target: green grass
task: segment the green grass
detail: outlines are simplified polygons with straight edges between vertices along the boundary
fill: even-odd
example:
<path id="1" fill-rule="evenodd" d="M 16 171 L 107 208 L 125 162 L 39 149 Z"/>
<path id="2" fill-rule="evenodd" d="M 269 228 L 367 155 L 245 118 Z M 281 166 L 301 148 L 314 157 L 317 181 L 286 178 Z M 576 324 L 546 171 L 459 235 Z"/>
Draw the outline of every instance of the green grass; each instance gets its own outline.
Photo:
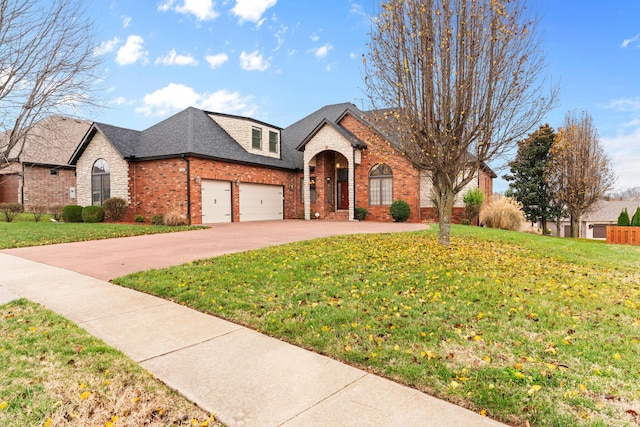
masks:
<path id="1" fill-rule="evenodd" d="M 204 228 L 197 226 L 187 226 L 175 227 L 132 224 L 97 223 L 67 223 L 61 222 L 55 223 L 50 221 L 51 215 L 44 216 L 40 222 L 33 222 L 33 214 L 23 213 L 17 216 L 12 223 L 0 222 L 0 249 L 4 249 L 64 243 L 151 234 L 183 231 Z"/>
<path id="2" fill-rule="evenodd" d="M 298 243 L 200 261 L 173 268 L 145 272 L 117 279 L 116 283 L 166 298 L 238 323 L 392 379 L 514 425 L 557 426 L 610 426 L 635 425 L 634 413 L 640 413 L 640 251 L 636 247 L 607 245 L 598 242 L 552 238 L 454 225 L 451 247 L 437 246 L 437 230 L 413 233 L 337 237 Z"/>
<path id="3" fill-rule="evenodd" d="M 36 304 L 22 300 L 0 306 L 0 426 L 59 426 L 63 425 L 92 426 L 107 426 L 217 425 L 211 416 L 157 380 L 124 355 L 91 336 L 76 325 Z"/>

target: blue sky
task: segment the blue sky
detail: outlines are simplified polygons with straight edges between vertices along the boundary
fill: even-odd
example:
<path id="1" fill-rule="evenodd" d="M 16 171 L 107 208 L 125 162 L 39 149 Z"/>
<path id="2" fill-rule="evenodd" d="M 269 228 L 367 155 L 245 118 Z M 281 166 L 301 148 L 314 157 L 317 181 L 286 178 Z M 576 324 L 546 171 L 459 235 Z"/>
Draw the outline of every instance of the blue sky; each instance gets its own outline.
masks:
<path id="1" fill-rule="evenodd" d="M 107 107 L 89 119 L 118 126 L 141 130 L 189 106 L 225 113 L 249 116 L 284 128 L 328 103 L 350 102 L 363 107 L 362 54 L 366 53 L 371 16 L 375 0 L 143 0 L 95 0 L 88 9 L 96 20 L 97 53 L 105 58 L 101 95 Z M 640 0 L 528 0 L 529 5 L 541 13 L 540 28 L 549 76 L 561 89 L 558 105 L 545 120 L 556 129 L 561 125 L 566 112 L 575 109 L 587 110 L 593 117 L 603 145 L 613 161 L 619 190 L 640 185 L 640 55 Z M 496 180 L 495 189 L 501 192 L 507 188 L 503 180 Z"/>

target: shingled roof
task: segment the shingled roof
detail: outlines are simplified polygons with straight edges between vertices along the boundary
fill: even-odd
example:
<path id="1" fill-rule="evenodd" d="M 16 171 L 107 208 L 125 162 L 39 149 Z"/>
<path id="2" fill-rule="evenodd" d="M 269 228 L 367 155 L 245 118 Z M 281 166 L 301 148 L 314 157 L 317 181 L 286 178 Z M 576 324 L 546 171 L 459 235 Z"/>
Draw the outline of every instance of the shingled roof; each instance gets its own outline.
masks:
<path id="1" fill-rule="evenodd" d="M 75 164 L 96 132 L 101 132 L 125 160 L 146 160 L 175 157 L 185 155 L 257 165 L 286 169 L 299 169 L 302 164 L 302 154 L 288 147 L 283 139 L 280 159 L 249 153 L 209 116 L 210 112 L 190 107 L 143 131 L 136 131 L 96 122 L 71 158 L 70 163 Z"/>

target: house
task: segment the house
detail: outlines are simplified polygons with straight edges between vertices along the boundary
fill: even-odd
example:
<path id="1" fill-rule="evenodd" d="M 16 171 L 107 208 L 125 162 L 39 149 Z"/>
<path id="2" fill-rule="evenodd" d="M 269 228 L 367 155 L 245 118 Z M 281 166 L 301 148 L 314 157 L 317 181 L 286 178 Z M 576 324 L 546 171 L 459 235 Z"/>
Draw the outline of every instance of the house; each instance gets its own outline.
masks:
<path id="1" fill-rule="evenodd" d="M 323 107 L 284 129 L 255 119 L 206 111 L 191 107 L 141 132 L 100 123 L 93 124 L 68 162 L 76 167 L 78 205 L 100 204 L 108 197 L 121 197 L 129 202 L 128 217 L 176 212 L 192 224 L 299 218 L 329 220 L 352 220 L 357 206 L 367 208 L 372 220 L 391 221 L 389 206 L 394 200 L 403 199 L 411 206 L 410 221 L 435 220 L 435 210 L 430 200 L 430 181 L 427 174 L 414 168 L 408 159 L 398 154 L 393 142 L 369 123 L 366 114 L 348 102 Z M 492 180 L 496 175 L 488 168 L 482 168 L 470 186 L 481 186 L 487 194 L 492 194 Z M 465 208 L 459 199 L 455 209 L 459 221 Z"/>
<path id="2" fill-rule="evenodd" d="M 26 210 L 36 206 L 50 207 L 55 205 L 59 206 L 76 203 L 75 196 L 76 179 L 75 174 L 75 167 L 68 164 L 68 160 L 91 125 L 90 121 L 55 115 L 37 122 L 33 125 L 24 142 L 22 152 L 18 155 L 19 147 L 14 147 L 8 158 L 0 157 L 0 162 L 4 163 L 0 169 L 0 202 L 21 203 Z M 7 133 L 0 135 L 0 153 L 7 142 L 8 138 Z"/>
<path id="3" fill-rule="evenodd" d="M 609 225 L 617 225 L 618 218 L 623 209 L 627 209 L 630 219 L 640 204 L 639 200 L 599 200 L 592 208 L 589 212 L 583 215 L 580 220 L 580 237 L 591 239 L 606 239 L 606 227 Z M 570 220 L 567 217 L 560 222 L 560 234 L 557 234 L 556 224 L 550 223 L 548 225 L 552 230 L 553 235 L 557 235 L 561 237 L 571 237 Z"/>

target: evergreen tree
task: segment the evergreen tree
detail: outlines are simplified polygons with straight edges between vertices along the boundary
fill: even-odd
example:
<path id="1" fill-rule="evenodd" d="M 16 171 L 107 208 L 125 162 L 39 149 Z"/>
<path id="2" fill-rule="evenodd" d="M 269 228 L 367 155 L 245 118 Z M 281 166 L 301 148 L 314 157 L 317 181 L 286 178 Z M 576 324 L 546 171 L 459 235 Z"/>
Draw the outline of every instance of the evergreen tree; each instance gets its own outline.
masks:
<path id="1" fill-rule="evenodd" d="M 555 131 L 546 123 L 524 139 L 518 142 L 518 147 L 516 158 L 509 164 L 511 174 L 503 176 L 505 180 L 510 181 L 508 192 L 518 201 L 522 204 L 525 215 L 528 220 L 534 222 L 540 222 L 544 234 L 547 229 L 547 221 L 558 218 L 562 213 L 562 208 L 556 202 L 546 180 L 546 175 L 550 157 L 549 152 L 555 137 Z"/>
<path id="2" fill-rule="evenodd" d="M 618 226 L 627 226 L 631 225 L 631 224 L 628 213 L 626 208 L 624 208 L 621 212 L 618 218 L 617 223 Z"/>
<path id="3" fill-rule="evenodd" d="M 631 226 L 640 226 L 640 206 L 639 206 L 634 214 L 631 219 Z"/>

